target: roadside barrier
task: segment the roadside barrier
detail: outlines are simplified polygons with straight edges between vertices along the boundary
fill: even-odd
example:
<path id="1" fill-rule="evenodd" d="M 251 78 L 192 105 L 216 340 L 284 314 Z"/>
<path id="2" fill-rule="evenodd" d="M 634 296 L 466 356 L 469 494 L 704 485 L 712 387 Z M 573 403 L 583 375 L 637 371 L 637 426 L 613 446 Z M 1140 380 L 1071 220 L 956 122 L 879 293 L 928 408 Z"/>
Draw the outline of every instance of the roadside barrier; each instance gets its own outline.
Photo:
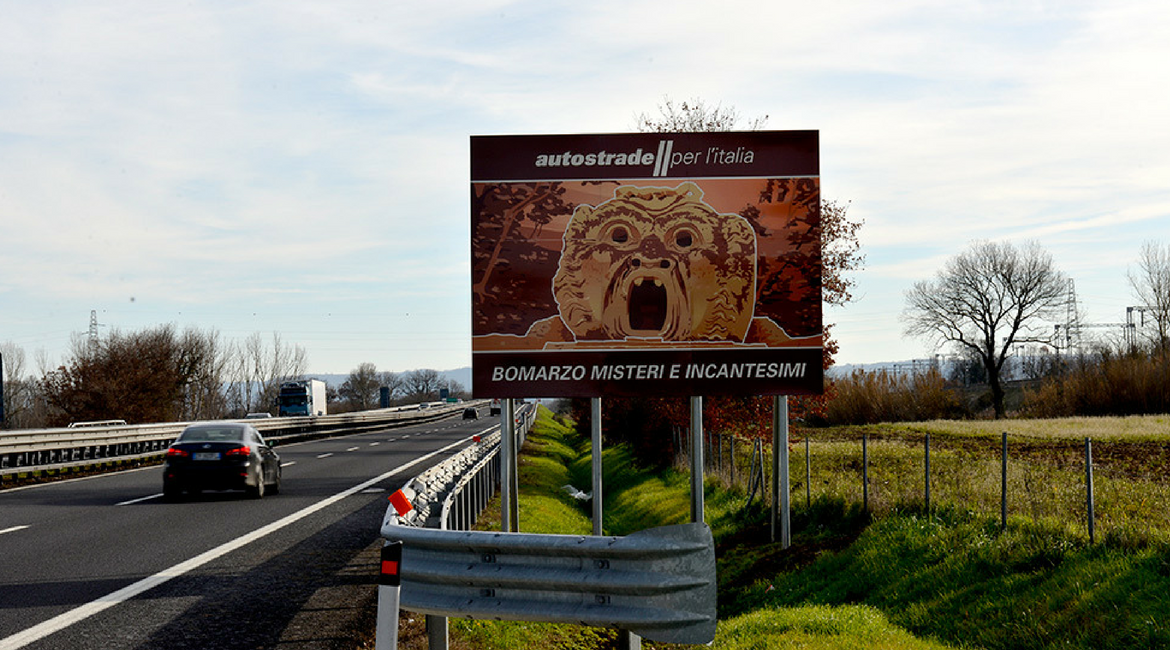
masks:
<path id="1" fill-rule="evenodd" d="M 381 531 L 396 560 L 384 563 L 380 581 L 375 650 L 397 648 L 398 607 L 426 615 L 430 649 L 447 649 L 447 617 L 565 622 L 624 629 L 655 641 L 682 643 L 710 643 L 716 630 L 714 541 L 706 524 L 690 524 L 652 529 L 621 538 L 468 531 L 498 487 L 501 461 L 498 431 L 478 445 L 415 478 L 391 497 Z M 522 438 L 531 425 L 535 409 L 527 409 L 518 417 L 517 430 Z"/>
<path id="2" fill-rule="evenodd" d="M 149 460 L 161 458 L 167 448 L 190 422 L 156 424 L 96 426 L 31 430 L 0 431 L 0 482 L 12 475 L 105 464 L 115 461 Z M 470 406 L 482 406 L 487 401 L 481 400 L 417 410 L 385 409 L 333 415 L 256 419 L 246 420 L 272 444 L 421 423 L 445 418 Z"/>

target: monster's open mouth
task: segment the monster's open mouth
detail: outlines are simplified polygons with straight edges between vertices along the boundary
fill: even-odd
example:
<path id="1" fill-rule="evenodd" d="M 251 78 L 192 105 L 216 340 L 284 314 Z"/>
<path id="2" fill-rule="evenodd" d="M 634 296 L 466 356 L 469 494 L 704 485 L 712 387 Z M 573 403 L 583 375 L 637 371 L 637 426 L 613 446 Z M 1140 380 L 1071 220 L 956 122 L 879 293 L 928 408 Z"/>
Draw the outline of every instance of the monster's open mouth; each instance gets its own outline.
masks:
<path id="1" fill-rule="evenodd" d="M 667 291 L 659 279 L 638 278 L 629 289 L 628 314 L 628 320 L 631 330 L 638 332 L 661 332 L 666 324 L 668 305 Z"/>

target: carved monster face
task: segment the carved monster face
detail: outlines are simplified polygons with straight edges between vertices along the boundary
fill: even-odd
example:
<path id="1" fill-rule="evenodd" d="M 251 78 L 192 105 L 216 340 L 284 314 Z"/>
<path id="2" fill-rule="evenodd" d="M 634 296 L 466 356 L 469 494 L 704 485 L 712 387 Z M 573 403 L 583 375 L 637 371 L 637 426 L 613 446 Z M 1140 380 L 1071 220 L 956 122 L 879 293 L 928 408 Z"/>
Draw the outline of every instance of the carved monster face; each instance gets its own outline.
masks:
<path id="1" fill-rule="evenodd" d="M 745 219 L 735 214 L 718 214 L 702 200 L 702 189 L 687 181 L 676 188 L 623 186 L 616 190 L 615 197 L 595 207 L 582 205 L 575 210 L 564 235 L 564 246 L 553 288 L 563 322 L 579 340 L 660 339 L 670 341 L 743 341 L 754 312 L 756 240 L 753 229 Z"/>

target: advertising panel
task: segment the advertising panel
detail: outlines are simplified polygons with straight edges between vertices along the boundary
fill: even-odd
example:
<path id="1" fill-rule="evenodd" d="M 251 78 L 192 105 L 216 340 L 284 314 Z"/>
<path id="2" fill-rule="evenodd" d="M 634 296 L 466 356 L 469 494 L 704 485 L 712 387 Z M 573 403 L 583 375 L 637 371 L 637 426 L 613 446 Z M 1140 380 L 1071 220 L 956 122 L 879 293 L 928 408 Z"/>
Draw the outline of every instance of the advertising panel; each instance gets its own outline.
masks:
<path id="1" fill-rule="evenodd" d="M 738 132 L 520 136 L 476 136 L 471 139 L 472 352 L 474 393 L 477 397 L 644 396 L 810 394 L 822 392 L 822 353 L 819 156 L 817 131 Z"/>

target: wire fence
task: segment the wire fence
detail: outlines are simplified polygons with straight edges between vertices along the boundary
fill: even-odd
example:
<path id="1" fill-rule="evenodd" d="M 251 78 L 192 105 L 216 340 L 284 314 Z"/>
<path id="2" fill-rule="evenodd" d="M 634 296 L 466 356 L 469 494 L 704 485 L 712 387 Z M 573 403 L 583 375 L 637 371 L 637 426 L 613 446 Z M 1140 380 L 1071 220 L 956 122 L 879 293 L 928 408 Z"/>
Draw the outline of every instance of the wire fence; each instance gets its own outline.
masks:
<path id="1" fill-rule="evenodd" d="M 997 519 L 1003 527 L 1012 519 L 1024 519 L 1060 527 L 1091 542 L 1103 540 L 1130 545 L 1170 540 L 1170 442 L 1049 438 L 1004 432 L 1000 437 L 917 434 L 899 435 L 805 431 L 790 437 L 789 462 L 790 501 L 795 508 L 810 506 L 815 499 L 827 498 L 853 502 L 876 514 L 902 509 L 959 508 Z M 744 491 L 746 504 L 759 497 L 767 503 L 771 452 L 770 441 L 708 434 L 704 454 L 707 476 Z M 675 435 L 681 462 L 687 462 L 686 435 Z"/>

